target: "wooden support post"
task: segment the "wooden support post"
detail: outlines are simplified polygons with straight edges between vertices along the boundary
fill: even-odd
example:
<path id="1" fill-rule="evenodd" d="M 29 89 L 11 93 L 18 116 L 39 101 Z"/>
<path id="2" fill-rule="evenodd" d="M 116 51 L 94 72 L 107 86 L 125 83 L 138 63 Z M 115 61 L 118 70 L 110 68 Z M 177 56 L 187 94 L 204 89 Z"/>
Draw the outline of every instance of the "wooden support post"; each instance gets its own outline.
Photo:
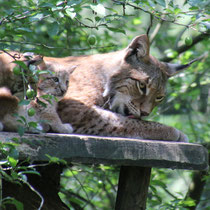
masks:
<path id="1" fill-rule="evenodd" d="M 146 208 L 146 203 L 148 190 L 150 179 L 151 172 L 151 168 L 142 167 L 134 166 L 121 166 L 120 173 L 118 188 L 115 210 L 130 210 L 128 209 L 137 210 L 145 210 Z"/>
<path id="2" fill-rule="evenodd" d="M 44 203 L 41 209 L 41 198 L 33 191 L 29 187 L 29 186 L 23 183 L 21 184 L 14 183 L 3 179 L 3 198 L 11 197 L 15 199 L 23 204 L 25 210 L 35 210 L 39 209 L 44 210 L 68 210 L 69 208 L 63 203 L 58 195 L 60 183 L 60 174 L 64 166 L 55 164 L 51 164 L 43 167 L 36 167 L 36 169 L 40 174 L 40 176 L 33 174 L 27 174 L 28 181 L 33 188 L 41 195 Z M 11 210 L 15 210 L 17 209 L 15 205 L 9 203 L 5 205 L 5 209 Z M 0 208 L 1 210 L 1 205 Z"/>

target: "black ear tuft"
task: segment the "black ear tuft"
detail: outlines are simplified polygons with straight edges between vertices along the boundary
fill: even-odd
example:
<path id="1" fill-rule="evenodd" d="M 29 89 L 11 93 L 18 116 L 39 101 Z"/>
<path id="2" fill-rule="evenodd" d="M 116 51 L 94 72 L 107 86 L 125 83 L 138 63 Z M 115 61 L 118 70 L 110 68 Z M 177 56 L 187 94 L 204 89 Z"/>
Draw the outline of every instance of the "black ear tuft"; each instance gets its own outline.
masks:
<path id="1" fill-rule="evenodd" d="M 203 55 L 199 56 L 199 57 L 192 60 L 186 64 L 176 64 L 166 63 L 167 69 L 166 73 L 168 77 L 171 77 L 179 73 L 183 70 L 187 68 L 193 63 L 202 59 L 203 58 L 208 56 L 208 54 L 204 53 Z"/>

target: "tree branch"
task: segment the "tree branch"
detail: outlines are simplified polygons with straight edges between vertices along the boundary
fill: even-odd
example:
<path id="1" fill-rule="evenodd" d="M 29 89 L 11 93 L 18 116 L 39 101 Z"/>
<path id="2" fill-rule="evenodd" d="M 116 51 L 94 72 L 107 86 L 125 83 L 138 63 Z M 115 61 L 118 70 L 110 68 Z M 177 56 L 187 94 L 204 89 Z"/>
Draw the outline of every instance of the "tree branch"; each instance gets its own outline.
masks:
<path id="1" fill-rule="evenodd" d="M 152 44 L 152 42 L 153 42 L 155 37 L 159 31 L 162 25 L 162 23 L 165 21 L 162 21 L 158 23 L 153 31 L 153 32 L 150 37 L 150 44 Z"/>
<path id="2" fill-rule="evenodd" d="M 208 33 L 204 34 L 200 34 L 197 36 L 193 37 L 193 39 L 191 40 L 193 40 L 191 45 L 189 45 L 191 46 L 183 45 L 179 47 L 174 49 L 177 53 L 178 51 L 178 55 L 188 50 L 198 43 L 204 40 L 209 38 L 210 36 L 210 34 Z M 165 57 L 160 60 L 164 62 L 169 62 L 175 58 L 173 58 Z"/>
<path id="3" fill-rule="evenodd" d="M 178 25 L 193 29 L 193 30 L 197 30 L 193 27 L 191 26 L 193 25 L 187 25 L 177 22 L 176 23 L 176 19 L 170 20 L 167 19 L 163 17 L 156 15 L 157 14 L 153 13 L 157 11 L 152 12 L 154 11 L 151 12 L 142 8 L 142 7 L 137 6 L 132 4 L 128 2 L 125 4 L 127 5 L 134 8 L 135 9 L 141 10 L 146 13 L 151 15 L 157 19 L 161 20 L 162 21 L 168 22 Z M 113 0 L 112 1 L 118 4 L 124 4 L 124 2 L 123 1 Z M 166 15 L 170 13 L 162 13 L 161 15 L 165 16 Z M 183 12 L 184 14 L 188 13 L 192 13 L 192 11 L 187 11 L 189 12 Z M 204 10 L 200 10 L 200 12 L 202 11 Z"/>
<path id="4" fill-rule="evenodd" d="M 75 48 L 61 47 L 57 47 L 44 44 L 40 43 L 24 42 L 19 41 L 7 40 L 0 40 L 0 43 L 13 43 L 23 45 L 29 45 L 27 44 L 34 46 L 38 46 L 50 49 L 59 49 L 66 50 L 79 51 L 83 51 L 95 49 L 108 48 L 116 47 L 117 45 L 112 44 L 114 45 L 104 46 L 93 46 L 90 48 Z"/>

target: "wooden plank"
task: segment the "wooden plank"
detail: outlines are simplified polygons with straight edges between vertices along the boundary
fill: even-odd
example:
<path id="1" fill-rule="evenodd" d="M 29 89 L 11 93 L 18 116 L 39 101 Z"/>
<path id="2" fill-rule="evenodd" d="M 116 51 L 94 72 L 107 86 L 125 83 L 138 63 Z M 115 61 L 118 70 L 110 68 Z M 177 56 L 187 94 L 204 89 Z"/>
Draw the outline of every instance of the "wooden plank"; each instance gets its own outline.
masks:
<path id="1" fill-rule="evenodd" d="M 150 179 L 151 172 L 151 168 L 142 167 L 134 166 L 122 166 L 120 170 L 120 174 L 118 188 L 116 203 L 115 210 L 126 210 L 130 209 L 135 210 L 145 210 L 146 208 L 146 203 L 148 190 Z"/>
<path id="2" fill-rule="evenodd" d="M 22 142 L 18 148 L 20 154 L 20 160 L 30 156 L 31 160 L 44 161 L 48 161 L 46 154 L 60 158 L 65 159 L 68 163 L 72 162 L 98 164 L 102 163 L 105 164 L 113 164 L 129 166 L 155 167 L 162 168 L 183 169 L 204 170 L 208 168 L 208 152 L 202 145 L 196 144 L 163 141 L 147 140 L 143 140 L 124 138 L 117 138 L 68 134 L 27 134 L 20 140 Z M 10 141 L 14 137 L 18 137 L 18 134 L 12 133 L 0 132 L 0 142 Z"/>

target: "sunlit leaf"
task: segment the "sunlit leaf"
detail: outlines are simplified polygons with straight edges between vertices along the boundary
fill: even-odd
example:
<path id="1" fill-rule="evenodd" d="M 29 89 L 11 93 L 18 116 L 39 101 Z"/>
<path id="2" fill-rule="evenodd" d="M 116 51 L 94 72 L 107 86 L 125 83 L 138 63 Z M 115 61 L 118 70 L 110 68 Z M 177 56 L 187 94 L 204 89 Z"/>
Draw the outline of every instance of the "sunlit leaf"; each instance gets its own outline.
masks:
<path id="1" fill-rule="evenodd" d="M 117 32 L 121 33 L 126 34 L 125 30 L 123 29 L 110 27 L 107 27 L 110 31 Z"/>
<path id="2" fill-rule="evenodd" d="M 18 162 L 18 160 L 17 160 L 12 157 L 8 157 L 8 160 L 10 164 L 13 168 L 16 167 L 16 166 Z"/>
<path id="3" fill-rule="evenodd" d="M 75 13 L 73 8 L 68 8 L 65 10 L 67 15 L 72 19 L 74 19 L 76 17 L 76 13 Z"/>
<path id="4" fill-rule="evenodd" d="M 28 105 L 30 102 L 30 100 L 24 100 L 26 99 L 22 100 L 18 103 L 20 106 L 24 105 Z"/>
<path id="5" fill-rule="evenodd" d="M 105 16 L 106 15 L 106 11 L 103 5 L 102 4 L 98 4 L 96 5 L 91 4 L 90 6 L 92 10 L 96 12 L 98 15 Z"/>
<path id="6" fill-rule="evenodd" d="M 165 0 L 156 0 L 157 3 L 163 7 L 167 7 L 166 6 Z"/>
<path id="7" fill-rule="evenodd" d="M 39 14 L 36 14 L 30 17 L 29 20 L 31 22 L 42 20 L 41 19 L 45 16 L 41 13 L 37 13 Z"/>

